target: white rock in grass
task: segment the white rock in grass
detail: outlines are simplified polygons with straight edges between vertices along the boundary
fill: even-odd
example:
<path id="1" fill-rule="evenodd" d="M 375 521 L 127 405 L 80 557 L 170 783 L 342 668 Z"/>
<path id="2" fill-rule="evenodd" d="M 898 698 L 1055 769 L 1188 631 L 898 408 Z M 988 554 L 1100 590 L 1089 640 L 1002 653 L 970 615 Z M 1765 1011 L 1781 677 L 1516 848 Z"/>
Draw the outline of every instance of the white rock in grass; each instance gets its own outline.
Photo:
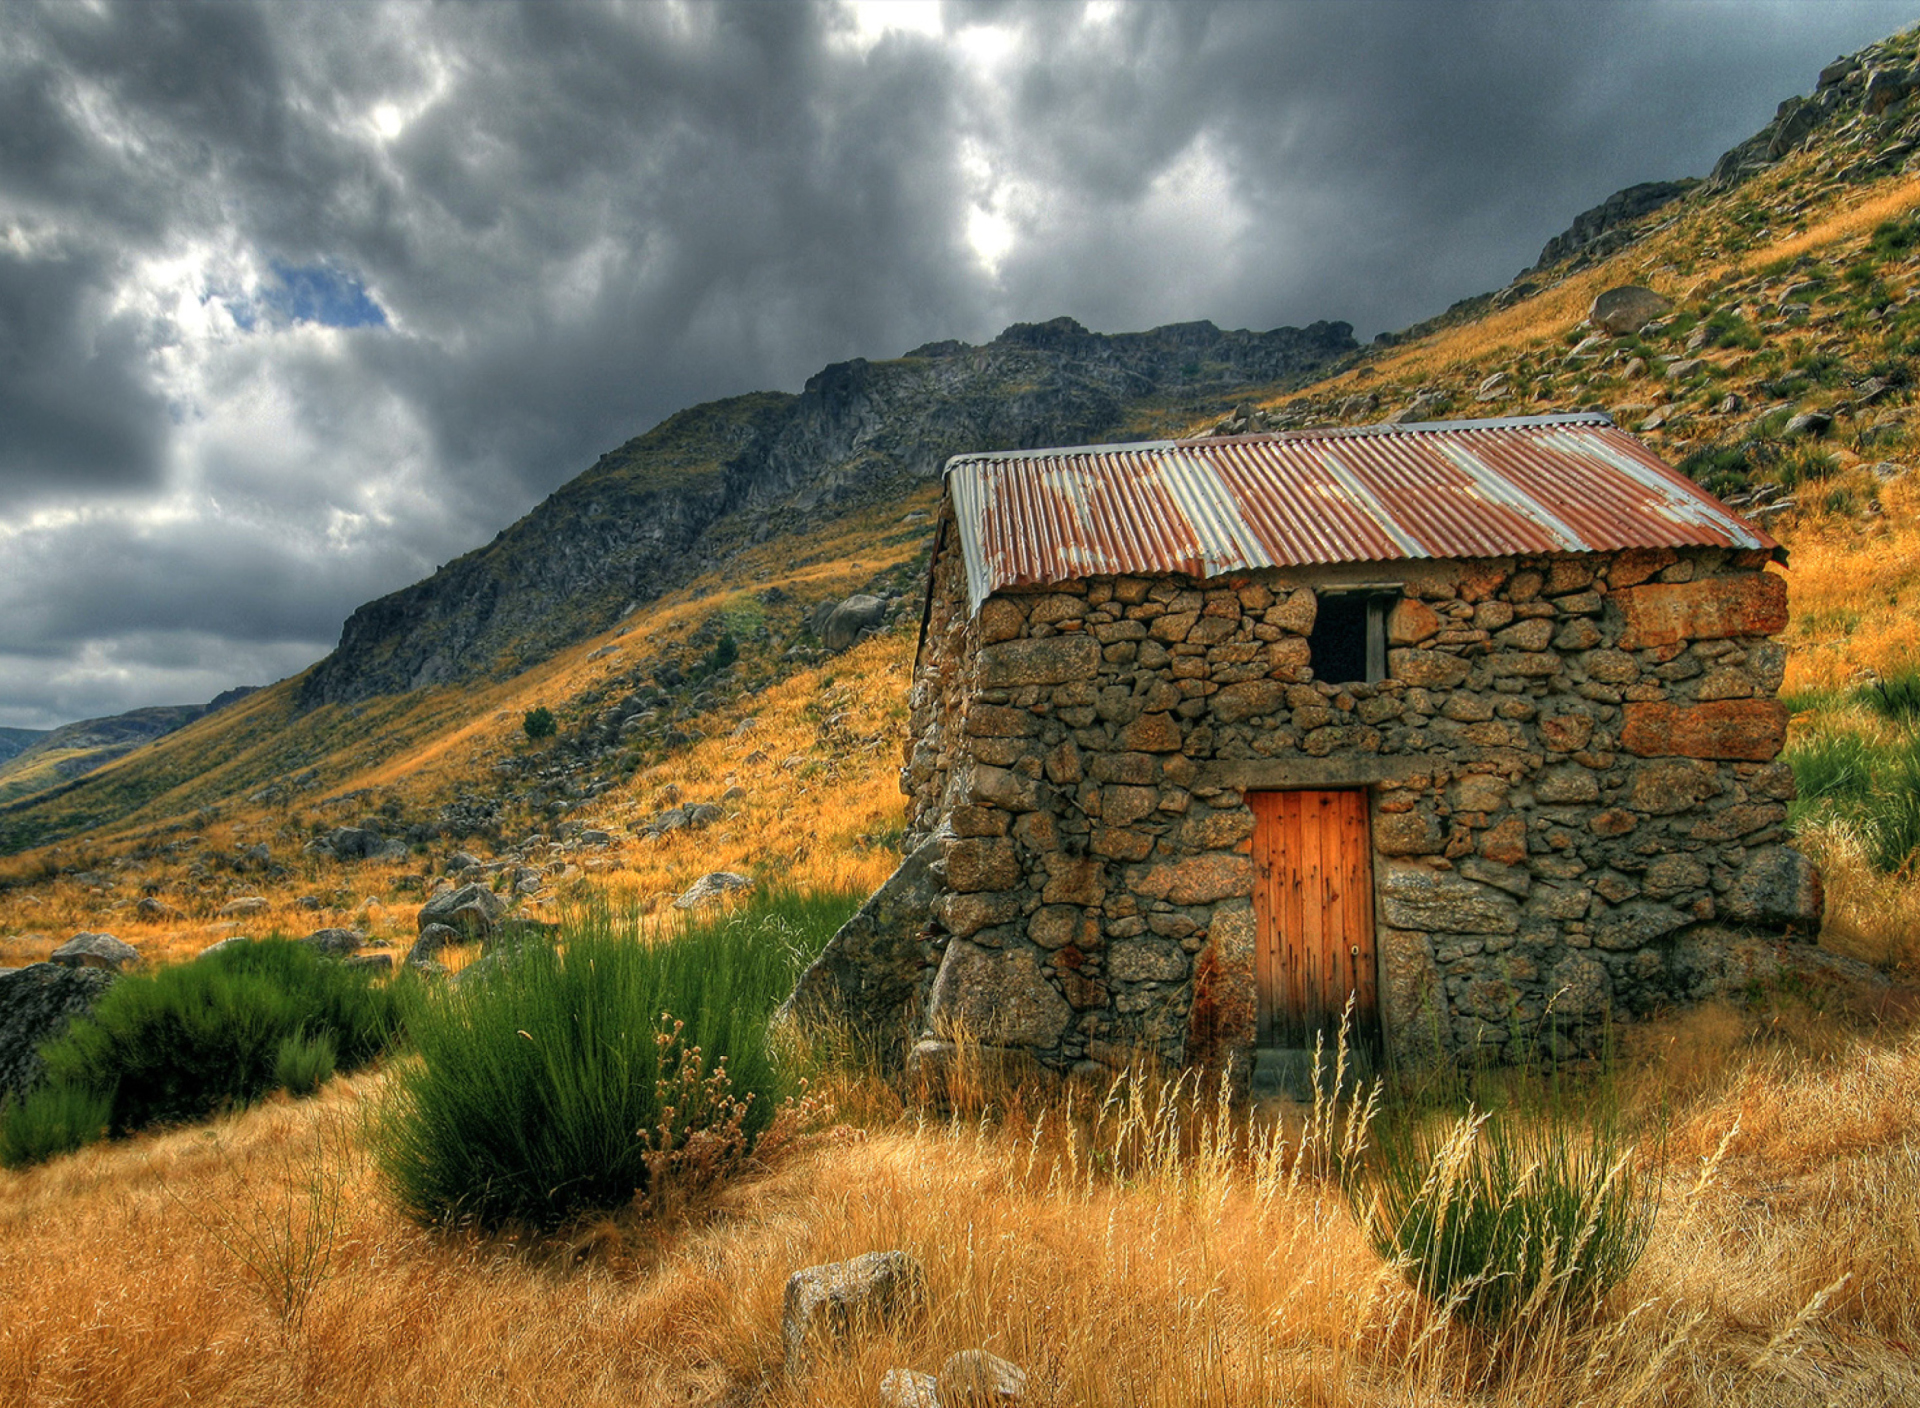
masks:
<path id="1" fill-rule="evenodd" d="M 676 908 L 691 909 L 733 892 L 753 888 L 754 883 L 749 877 L 729 872 L 713 872 L 701 878 L 673 901 Z"/>
<path id="2" fill-rule="evenodd" d="M 844 1262 L 819 1265 L 796 1271 L 785 1287 L 782 1329 L 788 1372 L 804 1369 L 806 1345 L 814 1339 L 842 1340 L 861 1322 L 877 1325 L 892 1323 L 923 1310 L 926 1302 L 925 1274 L 919 1262 L 908 1253 L 899 1250 L 868 1253 Z"/>
<path id="3" fill-rule="evenodd" d="M 905 1369 L 892 1369 L 884 1376 L 879 1389 L 879 1399 L 884 1408 L 942 1408 L 936 1389 L 936 1379 L 931 1375 Z"/>
<path id="4" fill-rule="evenodd" d="M 944 1362 L 937 1377 L 937 1395 L 941 1408 L 999 1408 L 1020 1402 L 1026 1394 L 1027 1374 L 1017 1366 L 983 1349 L 958 1351 Z"/>
<path id="5" fill-rule="evenodd" d="M 117 972 L 125 967 L 137 965 L 141 960 L 137 950 L 108 933 L 81 933 L 76 934 L 51 954 L 51 962 L 70 968 L 87 967 Z"/>

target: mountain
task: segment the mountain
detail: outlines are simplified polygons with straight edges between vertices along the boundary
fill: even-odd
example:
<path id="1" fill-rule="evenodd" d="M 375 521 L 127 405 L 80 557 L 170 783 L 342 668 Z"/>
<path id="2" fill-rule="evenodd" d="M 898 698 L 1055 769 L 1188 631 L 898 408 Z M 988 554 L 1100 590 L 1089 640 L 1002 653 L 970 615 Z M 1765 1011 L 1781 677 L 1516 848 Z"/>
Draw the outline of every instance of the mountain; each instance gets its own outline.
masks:
<path id="1" fill-rule="evenodd" d="M 0 763 L 4 763 L 46 737 L 49 730 L 21 729 L 16 728 L 0 728 Z"/>
<path id="2" fill-rule="evenodd" d="M 22 745 L 10 753 L 0 753 L 0 804 L 15 802 L 82 776 L 254 692 L 251 686 L 228 690 L 205 705 L 150 706 L 111 716 L 81 721 L 50 730 L 0 730 L 0 749 L 7 735 L 24 738 Z"/>
<path id="3" fill-rule="evenodd" d="M 727 552 L 897 497 L 962 451 L 1113 439 L 1158 398 L 1189 404 L 1249 385 L 1300 379 L 1356 349 L 1350 324 L 1325 322 L 1261 333 L 1222 331 L 1203 321 L 1114 336 L 1093 333 L 1065 317 L 1011 327 L 984 347 L 942 341 L 882 363 L 858 359 L 824 368 L 796 395 L 760 393 L 702 405 L 680 413 L 607 455 L 494 540 L 415 585 L 361 607 L 347 620 L 338 649 L 304 679 L 302 704 L 343 703 L 522 668 L 724 562 Z"/>

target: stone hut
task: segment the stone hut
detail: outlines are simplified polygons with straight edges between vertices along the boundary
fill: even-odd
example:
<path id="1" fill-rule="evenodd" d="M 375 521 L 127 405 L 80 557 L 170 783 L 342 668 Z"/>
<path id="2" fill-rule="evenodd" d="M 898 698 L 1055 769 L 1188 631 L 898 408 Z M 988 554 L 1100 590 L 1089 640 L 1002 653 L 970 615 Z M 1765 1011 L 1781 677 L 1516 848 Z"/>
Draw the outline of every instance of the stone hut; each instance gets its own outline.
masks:
<path id="1" fill-rule="evenodd" d="M 910 858 L 802 978 L 793 1006 L 832 1014 L 933 1063 L 959 1030 L 993 1049 L 1061 1071 L 1120 1067 L 1143 1049 L 1165 1061 L 1284 1073 L 1352 1007 L 1356 1044 L 1401 1061 L 1595 1050 L 1606 1027 L 1745 984 L 1782 938 L 1818 932 L 1820 879 L 1783 830 L 1795 780 L 1782 761 L 1784 648 L 1768 639 L 1787 622 L 1783 549 L 1598 414 L 1408 425 L 961 456 L 949 462 L 912 692 L 905 765 Z"/>

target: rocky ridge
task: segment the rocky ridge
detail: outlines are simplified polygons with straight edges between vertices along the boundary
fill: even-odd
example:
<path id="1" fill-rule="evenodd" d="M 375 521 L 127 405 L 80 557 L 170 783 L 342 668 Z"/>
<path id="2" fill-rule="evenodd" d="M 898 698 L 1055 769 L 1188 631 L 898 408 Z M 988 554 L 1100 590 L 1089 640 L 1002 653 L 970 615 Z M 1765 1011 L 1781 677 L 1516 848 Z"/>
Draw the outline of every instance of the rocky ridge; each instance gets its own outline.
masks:
<path id="1" fill-rule="evenodd" d="M 1195 322 L 1114 337 L 1090 332 L 1068 317 L 1014 326 L 986 345 L 931 343 L 891 362 L 848 361 L 822 369 L 798 396 L 762 392 L 685 410 L 605 457 L 488 545 L 449 564 L 423 582 L 362 606 L 347 620 L 339 646 L 302 684 L 302 704 L 344 703 L 527 666 L 720 563 L 721 546 L 749 544 L 899 493 L 961 451 L 1084 442 L 1113 435 L 1142 400 L 1160 396 L 1202 398 L 1242 385 L 1269 385 L 1321 370 L 1355 348 L 1349 324 L 1329 322 L 1252 334 Z"/>

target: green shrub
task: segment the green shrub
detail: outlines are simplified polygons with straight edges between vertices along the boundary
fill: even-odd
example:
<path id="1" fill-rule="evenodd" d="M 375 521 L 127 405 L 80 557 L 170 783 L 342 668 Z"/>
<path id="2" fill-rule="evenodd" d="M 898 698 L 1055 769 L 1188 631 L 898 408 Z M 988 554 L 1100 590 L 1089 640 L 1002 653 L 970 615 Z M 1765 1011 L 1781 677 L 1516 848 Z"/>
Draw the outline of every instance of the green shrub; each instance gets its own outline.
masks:
<path id="1" fill-rule="evenodd" d="M 537 742 L 553 737 L 557 730 L 557 723 L 550 709 L 545 706 L 537 706 L 523 715 L 523 731 L 529 739 Z"/>
<path id="2" fill-rule="evenodd" d="M 111 1094 L 81 1086 L 59 1083 L 41 1085 L 23 1097 L 10 1101 L 0 1119 L 0 1164 L 13 1169 L 34 1164 L 77 1149 L 104 1136 L 111 1119 Z"/>
<path id="3" fill-rule="evenodd" d="M 116 982 L 90 1012 L 42 1050 L 49 1083 L 89 1089 L 111 1098 L 111 1130 L 120 1135 L 157 1122 L 198 1120 L 226 1107 L 248 1103 L 275 1087 L 281 1043 L 305 1033 L 334 1042 L 340 1069 L 353 1070 L 381 1051 L 402 1023 L 408 983 L 376 985 L 365 972 L 325 959 L 300 943 L 270 938 Z"/>
<path id="4" fill-rule="evenodd" d="M 1438 1135 L 1416 1120 L 1387 1121 L 1376 1127 L 1376 1149 L 1349 1186 L 1370 1242 L 1413 1286 L 1446 1312 L 1492 1328 L 1543 1312 L 1590 1308 L 1624 1280 L 1646 1247 L 1657 1210 L 1657 1184 L 1634 1172 L 1628 1150 L 1611 1127 L 1585 1128 L 1551 1117 L 1488 1116 L 1471 1111 Z"/>
<path id="5" fill-rule="evenodd" d="M 661 1163 L 704 1140 L 707 1155 L 730 1167 L 748 1154 L 796 1083 L 798 1072 L 777 1057 L 767 1022 L 802 970 L 854 907 L 854 896 L 773 894 L 730 916 L 688 921 L 670 937 L 648 942 L 636 917 L 592 912 L 568 924 L 557 947 L 526 947 L 487 976 L 430 996 L 409 1026 L 420 1059 L 400 1069 L 377 1130 L 378 1160 L 402 1208 L 419 1221 L 554 1229 L 582 1212 L 620 1208 L 644 1193 Z"/>
<path id="6" fill-rule="evenodd" d="M 300 1098 L 312 1096 L 335 1072 L 337 1061 L 337 1045 L 329 1033 L 312 1036 L 297 1032 L 283 1038 L 276 1049 L 274 1064 L 274 1083 Z"/>

